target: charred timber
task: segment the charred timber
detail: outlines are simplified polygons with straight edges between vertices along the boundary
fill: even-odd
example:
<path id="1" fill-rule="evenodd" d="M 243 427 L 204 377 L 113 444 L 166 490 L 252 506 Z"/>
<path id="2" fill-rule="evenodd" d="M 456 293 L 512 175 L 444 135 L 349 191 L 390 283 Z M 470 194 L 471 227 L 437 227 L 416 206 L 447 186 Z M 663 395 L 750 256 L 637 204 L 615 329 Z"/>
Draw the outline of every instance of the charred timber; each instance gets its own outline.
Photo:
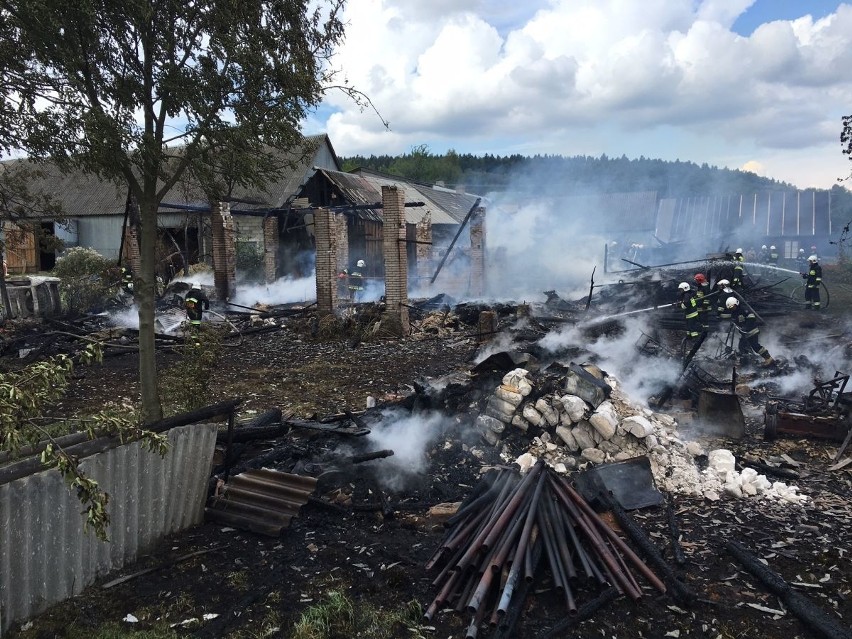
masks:
<path id="1" fill-rule="evenodd" d="M 823 611 L 809 598 L 793 590 L 789 584 L 779 575 L 763 565 L 759 559 L 737 542 L 729 540 L 724 547 L 748 571 L 784 602 L 788 609 L 792 611 L 803 623 L 826 639 L 852 639 L 852 634 L 849 630 L 847 625 L 841 625 L 832 617 Z"/>
<path id="2" fill-rule="evenodd" d="M 679 526 L 670 499 L 666 506 L 666 513 L 670 536 L 672 553 L 675 563 L 682 567 L 687 561 L 680 543 L 680 535 Z"/>

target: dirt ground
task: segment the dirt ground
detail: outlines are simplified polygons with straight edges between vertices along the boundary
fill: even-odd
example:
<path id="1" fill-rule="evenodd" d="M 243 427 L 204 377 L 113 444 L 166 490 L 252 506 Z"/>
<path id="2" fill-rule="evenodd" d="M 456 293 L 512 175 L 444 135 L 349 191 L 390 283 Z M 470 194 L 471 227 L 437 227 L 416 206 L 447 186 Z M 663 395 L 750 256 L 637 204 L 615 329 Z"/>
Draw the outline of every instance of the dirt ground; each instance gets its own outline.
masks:
<path id="1" fill-rule="evenodd" d="M 462 501 L 477 483 L 483 466 L 505 464 L 498 451 L 473 434 L 466 419 L 446 410 L 454 401 L 448 392 L 441 406 L 445 415 L 429 427 L 434 429 L 422 472 L 402 474 L 400 482 L 389 488 L 387 460 L 376 460 L 353 470 L 342 486 L 305 505 L 280 538 L 265 537 L 208 522 L 165 540 L 136 563 L 108 576 L 72 600 L 53 607 L 24 630 L 12 629 L 10 637 L 57 637 L 94 635 L 107 622 L 138 630 L 196 620 L 174 630 L 181 635 L 290 638 L 299 617 L 333 590 L 346 593 L 358 606 L 378 611 L 401 610 L 415 602 L 424 611 L 437 593 L 424 565 L 438 547 L 442 532 L 428 526 L 427 510 L 436 503 Z M 849 472 L 828 472 L 836 446 L 808 440 L 763 441 L 761 424 L 751 416 L 746 440 L 728 444 L 736 454 L 750 452 L 765 456 L 785 453 L 801 463 L 801 478 L 794 482 L 813 500 L 805 506 L 780 506 L 754 500 L 724 498 L 716 502 L 678 496 L 673 500 L 687 562 L 674 570 L 697 596 L 692 602 L 678 602 L 642 583 L 644 596 L 636 603 L 621 597 L 561 636 L 629 638 L 646 637 L 774 638 L 818 637 L 724 550 L 731 538 L 742 543 L 841 626 L 852 627 L 852 485 Z M 300 419 L 365 409 L 368 395 L 389 406 L 410 395 L 414 384 L 456 375 L 466 378 L 478 345 L 465 325 L 445 335 L 429 333 L 406 339 L 381 338 L 357 343 L 345 338 L 315 339 L 295 321 L 281 331 L 247 336 L 227 347 L 213 376 L 214 401 L 243 397 L 240 419 L 275 406 Z M 254 444 L 254 452 L 287 446 L 290 454 L 276 467 L 289 472 L 300 461 L 333 467 L 348 455 L 374 449 L 381 441 L 293 429 L 283 437 Z M 82 370 L 62 406 L 68 412 L 136 396 L 136 357 L 131 354 L 107 359 L 102 366 Z M 513 636 L 519 639 L 541 637 L 568 615 L 546 571 L 540 571 Z M 398 637 L 464 638 L 471 615 L 443 610 L 432 621 L 398 628 Z M 673 558 L 664 508 L 648 508 L 633 514 L 669 562 Z M 518 453 L 525 448 L 520 434 L 504 441 L 505 452 Z M 600 590 L 580 584 L 576 597 L 582 602 L 592 600 Z M 156 569 L 106 589 L 103 583 L 149 568 Z M 382 492 L 391 506 L 386 516 L 376 510 L 377 492 Z M 478 636 L 495 637 L 494 629 L 484 628 Z M 167 366 L 174 356 L 162 355 L 162 365 Z M 121 622 L 130 613 L 138 623 Z"/>

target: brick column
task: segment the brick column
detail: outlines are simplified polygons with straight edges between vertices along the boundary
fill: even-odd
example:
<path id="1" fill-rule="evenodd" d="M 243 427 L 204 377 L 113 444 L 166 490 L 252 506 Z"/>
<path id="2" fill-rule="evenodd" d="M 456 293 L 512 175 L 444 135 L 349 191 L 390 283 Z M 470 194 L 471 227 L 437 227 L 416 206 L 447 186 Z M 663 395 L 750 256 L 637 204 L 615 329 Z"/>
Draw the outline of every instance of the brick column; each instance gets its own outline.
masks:
<path id="1" fill-rule="evenodd" d="M 470 242 L 471 246 L 470 253 L 470 277 L 469 294 L 477 296 L 484 295 L 486 287 L 485 266 L 486 235 L 485 224 L 485 208 L 481 207 L 476 209 L 470 219 Z"/>
<path id="2" fill-rule="evenodd" d="M 337 258 L 337 245 L 336 220 L 329 209 L 317 209 L 314 215 L 314 235 L 316 246 L 316 284 L 318 313 L 322 316 L 335 313 L 337 304 L 337 275 L 338 271 Z"/>
<path id="3" fill-rule="evenodd" d="M 417 286 L 421 287 L 426 285 L 434 272 L 435 266 L 433 262 L 432 231 L 431 212 L 427 212 L 423 219 L 416 224 L 415 237 L 418 243 L 415 250 L 416 258 L 416 274 L 418 279 Z"/>
<path id="4" fill-rule="evenodd" d="M 336 238 L 336 243 L 337 271 L 338 273 L 352 266 L 349 262 L 348 225 L 348 219 L 346 215 L 342 213 L 332 213 L 332 230 Z"/>
<path id="5" fill-rule="evenodd" d="M 277 278 L 277 261 L 279 246 L 278 223 L 277 215 L 271 215 L 263 220 L 264 263 L 265 279 L 267 283 L 274 282 Z"/>
<path id="6" fill-rule="evenodd" d="M 125 227 L 124 258 L 129 264 L 134 280 L 138 280 L 141 273 L 141 258 L 138 237 L 138 230 L 135 226 L 129 225 Z"/>
<path id="7" fill-rule="evenodd" d="M 403 336 L 410 333 L 407 287 L 407 257 L 404 191 L 394 186 L 382 186 L 383 218 L 383 251 L 385 274 L 385 288 L 388 317 L 395 319 L 391 323 L 391 331 Z"/>
<path id="8" fill-rule="evenodd" d="M 218 297 L 222 300 L 231 298 L 236 293 L 236 258 L 234 222 L 229 209 L 229 204 L 220 202 L 212 207 L 211 221 L 213 241 L 212 251 L 213 255 L 214 283 Z"/>

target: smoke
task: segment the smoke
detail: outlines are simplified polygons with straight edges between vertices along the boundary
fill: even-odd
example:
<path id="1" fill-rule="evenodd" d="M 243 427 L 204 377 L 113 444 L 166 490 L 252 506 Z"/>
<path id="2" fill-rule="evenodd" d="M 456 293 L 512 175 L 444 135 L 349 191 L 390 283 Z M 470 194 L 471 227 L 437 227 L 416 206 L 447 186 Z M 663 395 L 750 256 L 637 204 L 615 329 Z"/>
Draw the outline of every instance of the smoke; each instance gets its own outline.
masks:
<path id="1" fill-rule="evenodd" d="M 135 305 L 127 308 L 107 313 L 107 318 L 110 325 L 118 327 L 134 329 L 138 330 L 139 326 L 139 316 L 138 318 L 139 309 Z"/>
<path id="2" fill-rule="evenodd" d="M 583 333 L 581 327 L 571 326 L 549 333 L 538 342 L 541 347 L 552 353 L 557 354 L 570 347 L 579 346 L 591 353 L 595 364 L 619 380 L 622 390 L 633 399 L 646 398 L 659 392 L 665 385 L 674 383 L 682 372 L 680 360 L 645 356 L 636 345 L 643 333 L 647 334 L 649 330 L 645 319 L 632 317 L 624 320 L 624 330 L 615 336 L 603 335 L 591 341 Z"/>
<path id="3" fill-rule="evenodd" d="M 233 301 L 238 304 L 246 306 L 252 306 L 258 304 L 274 305 L 316 300 L 316 281 L 315 274 L 306 277 L 296 278 L 285 276 L 271 283 L 254 285 L 241 284 L 237 286 L 237 291 Z"/>
<path id="4" fill-rule="evenodd" d="M 423 472 L 427 467 L 426 451 L 430 444 L 437 440 L 447 424 L 446 418 L 437 413 L 409 415 L 394 411 L 385 411 L 381 422 L 371 426 L 371 433 L 367 436 L 371 449 L 378 450 L 389 449 L 394 451 L 394 455 L 373 463 L 380 465 L 379 482 L 388 490 L 401 490 L 407 482 Z"/>

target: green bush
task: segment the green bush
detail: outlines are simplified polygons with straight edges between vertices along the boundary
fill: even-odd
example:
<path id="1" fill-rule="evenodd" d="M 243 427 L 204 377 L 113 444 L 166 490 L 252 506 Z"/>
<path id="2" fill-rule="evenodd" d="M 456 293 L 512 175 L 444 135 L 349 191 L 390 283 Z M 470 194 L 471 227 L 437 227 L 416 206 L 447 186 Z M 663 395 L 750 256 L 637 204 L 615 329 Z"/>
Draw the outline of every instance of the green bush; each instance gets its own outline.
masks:
<path id="1" fill-rule="evenodd" d="M 75 247 L 66 251 L 57 261 L 52 273 L 61 280 L 60 289 L 63 305 L 70 314 L 79 314 L 92 311 L 97 312 L 103 310 L 108 300 L 115 292 L 119 277 L 117 267 L 112 261 L 107 259 L 91 248 Z"/>
<path id="2" fill-rule="evenodd" d="M 262 282 L 264 279 L 264 252 L 257 242 L 253 241 L 239 241 L 235 243 L 236 257 L 236 268 L 238 272 L 246 281 L 253 282 Z"/>

